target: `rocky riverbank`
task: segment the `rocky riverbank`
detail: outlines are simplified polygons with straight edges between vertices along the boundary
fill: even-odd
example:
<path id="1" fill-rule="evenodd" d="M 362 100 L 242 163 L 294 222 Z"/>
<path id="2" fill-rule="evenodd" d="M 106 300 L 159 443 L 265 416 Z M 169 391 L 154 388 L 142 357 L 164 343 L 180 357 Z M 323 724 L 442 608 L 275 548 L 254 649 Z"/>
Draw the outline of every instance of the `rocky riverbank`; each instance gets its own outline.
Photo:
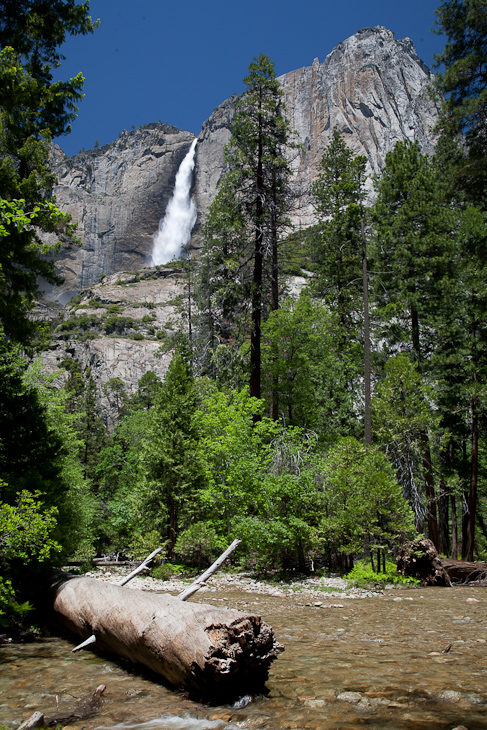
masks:
<path id="1" fill-rule="evenodd" d="M 254 594 L 268 595 L 276 597 L 300 596 L 314 603 L 330 598 L 334 599 L 338 597 L 349 599 L 365 598 L 383 594 L 383 589 L 372 590 L 354 587 L 346 580 L 337 576 L 321 577 L 303 577 L 287 582 L 283 581 L 275 582 L 255 578 L 249 573 L 226 573 L 222 572 L 211 577 L 206 585 L 199 590 L 197 595 L 200 596 L 205 593 L 219 593 L 236 590 Z M 153 592 L 164 592 L 175 594 L 182 592 L 193 581 L 188 578 L 183 579 L 174 577 L 168 580 L 161 580 L 148 576 L 137 576 L 126 585 L 130 588 Z M 98 568 L 84 575 L 100 580 L 116 583 L 125 575 L 129 573 L 130 569 L 110 566 Z"/>

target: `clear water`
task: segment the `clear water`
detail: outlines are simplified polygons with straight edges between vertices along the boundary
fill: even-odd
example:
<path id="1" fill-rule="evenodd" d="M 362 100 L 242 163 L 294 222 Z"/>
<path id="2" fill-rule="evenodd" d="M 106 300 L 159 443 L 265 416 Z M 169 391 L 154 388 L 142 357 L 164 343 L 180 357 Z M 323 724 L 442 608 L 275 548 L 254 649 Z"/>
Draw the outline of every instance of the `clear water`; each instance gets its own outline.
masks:
<path id="1" fill-rule="evenodd" d="M 51 638 L 25 645 L 9 645 L 0 648 L 0 723 L 13 728 L 37 709 L 48 715 L 56 713 L 56 694 L 60 711 L 67 711 L 84 702 L 101 682 L 108 685 L 100 714 L 75 726 L 87 730 L 116 727 L 123 730 L 232 730 L 239 728 L 332 730 L 362 727 L 377 729 L 444 730 L 463 725 L 470 730 L 487 728 L 487 589 L 478 588 L 426 589 L 386 592 L 384 596 L 364 599 L 323 598 L 321 607 L 304 595 L 279 597 L 234 591 L 204 596 L 205 602 L 258 612 L 269 623 L 287 649 L 271 667 L 267 697 L 258 697 L 241 710 L 231 706 L 211 707 L 197 704 L 132 670 L 87 651 L 71 654 L 72 642 Z"/>

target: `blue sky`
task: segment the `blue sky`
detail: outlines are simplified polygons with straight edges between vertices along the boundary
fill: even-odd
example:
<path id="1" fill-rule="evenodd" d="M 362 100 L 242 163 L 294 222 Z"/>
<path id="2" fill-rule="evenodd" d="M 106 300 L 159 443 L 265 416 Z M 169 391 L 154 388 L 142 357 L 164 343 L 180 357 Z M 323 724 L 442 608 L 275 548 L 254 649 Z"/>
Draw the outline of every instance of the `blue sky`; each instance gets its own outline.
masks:
<path id="1" fill-rule="evenodd" d="M 278 75 L 311 64 L 316 56 L 322 62 L 335 45 L 365 26 L 382 25 L 394 31 L 397 39 L 408 36 L 414 41 L 419 56 L 431 67 L 434 53 L 442 51 L 444 39 L 431 32 L 440 0 L 321 0 L 242 0 L 236 3 L 220 0 L 169 0 L 91 0 L 91 16 L 102 21 L 93 36 L 70 38 L 62 49 L 66 59 L 58 73 L 58 78 L 68 78 L 81 71 L 85 77 L 85 96 L 70 135 L 56 140 L 68 155 L 93 147 L 96 140 L 102 145 L 114 140 L 122 130 L 160 120 L 197 134 L 215 107 L 230 96 L 243 90 L 242 80 L 253 57 L 263 53 L 271 57 Z"/>

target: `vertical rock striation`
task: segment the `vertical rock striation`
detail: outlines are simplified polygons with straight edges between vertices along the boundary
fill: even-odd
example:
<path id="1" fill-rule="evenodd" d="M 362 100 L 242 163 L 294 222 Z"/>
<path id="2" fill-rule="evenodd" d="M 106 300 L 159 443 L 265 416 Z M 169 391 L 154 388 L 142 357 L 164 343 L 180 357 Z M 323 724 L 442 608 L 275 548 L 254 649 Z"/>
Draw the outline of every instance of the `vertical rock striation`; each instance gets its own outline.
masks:
<path id="1" fill-rule="evenodd" d="M 425 152 L 432 152 L 434 146 L 432 130 L 437 117 L 437 108 L 428 95 L 428 86 L 432 78 L 431 72 L 418 56 L 410 38 L 395 40 L 393 32 L 381 26 L 362 29 L 338 45 L 321 64 L 316 58 L 311 66 L 292 71 L 279 77 L 284 93 L 284 100 L 291 128 L 297 132 L 300 148 L 292 153 L 291 165 L 294 171 L 296 188 L 303 193 L 301 205 L 291 218 L 294 225 L 309 225 L 315 222 L 309 191 L 310 185 L 317 175 L 318 166 L 333 128 L 338 125 L 353 153 L 367 155 L 369 175 L 381 174 L 386 155 L 398 140 L 417 140 Z M 199 214 L 203 217 L 215 194 L 218 181 L 225 168 L 223 146 L 229 138 L 236 97 L 217 107 L 203 128 L 197 159 L 195 187 Z M 370 178 L 368 191 L 372 192 L 372 182 Z"/>
<path id="2" fill-rule="evenodd" d="M 153 238 L 173 191 L 176 173 L 194 138 L 193 133 L 181 131 L 174 127 L 155 123 L 130 131 L 123 131 L 115 142 L 62 160 L 56 165 L 57 183 L 54 191 L 62 208 L 71 214 L 78 225 L 78 232 L 83 247 L 63 251 L 58 260 L 58 269 L 66 283 L 60 288 L 46 290 L 47 298 L 57 298 L 64 302 L 82 288 L 93 285 L 102 276 L 125 270 L 139 269 L 150 263 Z"/>

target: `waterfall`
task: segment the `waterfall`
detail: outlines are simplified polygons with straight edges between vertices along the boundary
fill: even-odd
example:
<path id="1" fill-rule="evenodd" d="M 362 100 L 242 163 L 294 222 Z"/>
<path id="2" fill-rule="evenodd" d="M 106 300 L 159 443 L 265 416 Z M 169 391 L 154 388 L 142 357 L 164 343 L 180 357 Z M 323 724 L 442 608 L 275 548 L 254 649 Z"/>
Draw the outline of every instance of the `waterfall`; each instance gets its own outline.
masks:
<path id="1" fill-rule="evenodd" d="M 194 165 L 194 158 L 197 139 L 194 139 L 189 151 L 183 160 L 176 175 L 175 185 L 173 194 L 169 202 L 164 216 L 159 223 L 159 229 L 154 238 L 152 257 L 153 266 L 167 263 L 181 254 L 181 250 L 186 246 L 190 239 L 192 229 L 195 223 L 197 214 L 196 206 L 190 195 Z"/>

